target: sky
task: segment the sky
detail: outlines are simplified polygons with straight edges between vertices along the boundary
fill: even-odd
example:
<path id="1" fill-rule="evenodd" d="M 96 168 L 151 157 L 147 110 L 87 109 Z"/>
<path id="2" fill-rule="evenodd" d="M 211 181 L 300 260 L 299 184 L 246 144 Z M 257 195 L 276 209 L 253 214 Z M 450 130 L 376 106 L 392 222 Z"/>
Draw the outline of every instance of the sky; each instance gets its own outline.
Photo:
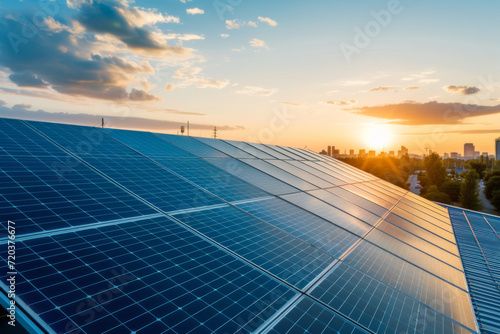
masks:
<path id="1" fill-rule="evenodd" d="M 477 151 L 494 154 L 494 138 L 500 137 L 500 45 L 498 41 L 500 1 L 362 0 L 357 1 L 195 0 L 24 0 L 0 1 L 0 117 L 7 117 L 98 126 L 104 116 L 106 126 L 176 134 L 189 120 L 191 136 L 211 137 L 216 125 L 218 138 L 266 143 L 321 150 L 332 144 L 342 151 L 351 149 L 398 150 L 402 144 L 412 153 L 421 154 L 427 150 L 463 153 L 463 143 L 474 142 Z"/>

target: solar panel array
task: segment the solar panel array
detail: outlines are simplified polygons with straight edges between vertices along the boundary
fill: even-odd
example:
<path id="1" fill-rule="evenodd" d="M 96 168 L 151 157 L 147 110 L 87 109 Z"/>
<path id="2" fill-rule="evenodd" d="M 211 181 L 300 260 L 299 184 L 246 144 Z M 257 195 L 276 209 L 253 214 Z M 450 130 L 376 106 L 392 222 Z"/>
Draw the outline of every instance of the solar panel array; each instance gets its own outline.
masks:
<path id="1" fill-rule="evenodd" d="M 452 207 L 448 207 L 449 212 L 456 236 L 473 304 L 477 319 L 482 333 L 500 333 L 500 217 Z"/>
<path id="2" fill-rule="evenodd" d="M 341 332 L 346 333 L 469 333 L 478 331 L 455 235 L 446 209 L 334 159 L 305 150 L 286 147 L 221 140 L 6 119 L 0 119 L 0 221 L 16 221 L 17 302 L 24 315 L 20 320 L 39 328 L 40 332 L 109 333 L 247 333 Z M 5 276 L 2 271 L 1 291 L 6 294 Z"/>

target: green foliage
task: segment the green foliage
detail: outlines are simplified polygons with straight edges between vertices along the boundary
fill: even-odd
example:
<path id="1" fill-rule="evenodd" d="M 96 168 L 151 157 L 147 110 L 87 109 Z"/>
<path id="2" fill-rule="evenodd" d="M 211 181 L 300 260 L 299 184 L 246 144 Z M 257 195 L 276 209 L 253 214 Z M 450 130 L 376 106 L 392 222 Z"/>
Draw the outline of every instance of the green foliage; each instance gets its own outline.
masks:
<path id="1" fill-rule="evenodd" d="M 481 178 L 486 169 L 487 168 L 486 163 L 481 162 L 472 160 L 468 160 L 465 166 L 476 171 L 478 178 Z"/>
<path id="2" fill-rule="evenodd" d="M 483 206 L 479 197 L 478 185 L 477 178 L 478 176 L 475 170 L 471 170 L 466 173 L 464 181 L 462 182 L 460 194 L 460 202 L 462 207 L 468 209 L 477 211 L 482 209 Z"/>
<path id="3" fill-rule="evenodd" d="M 483 178 L 485 183 L 487 183 L 491 177 L 498 176 L 500 176 L 500 170 L 493 170 L 485 174 L 484 178 Z"/>
<path id="4" fill-rule="evenodd" d="M 409 188 L 406 183 L 408 178 L 417 168 L 421 168 L 421 163 L 416 159 L 412 159 L 408 157 L 403 157 L 400 159 L 391 157 L 379 158 L 340 158 L 339 160 L 349 164 L 374 175 L 389 182 L 390 182 L 405 189 Z"/>
<path id="5" fill-rule="evenodd" d="M 493 192 L 497 190 L 500 190 L 500 176 L 494 176 L 490 178 L 489 178 L 486 184 L 484 192 L 487 198 L 491 200 L 493 196 Z"/>
<path id="6" fill-rule="evenodd" d="M 450 200 L 454 202 L 458 202 L 459 200 L 461 186 L 462 182 L 453 180 L 446 180 L 441 186 L 441 191 L 445 193 L 449 196 Z"/>
<path id="7" fill-rule="evenodd" d="M 431 185 L 427 190 L 425 194 L 421 196 L 425 198 L 432 201 L 439 202 L 445 204 L 451 204 L 451 202 L 450 198 L 446 193 L 439 191 L 438 187 L 435 185 Z"/>
<path id="8" fill-rule="evenodd" d="M 426 170 L 427 176 L 431 184 L 439 186 L 443 183 L 446 177 L 446 169 L 443 167 L 441 157 L 435 152 L 425 157 L 424 162 L 424 167 Z"/>
<path id="9" fill-rule="evenodd" d="M 500 190 L 495 190 L 492 194 L 491 204 L 500 212 Z"/>

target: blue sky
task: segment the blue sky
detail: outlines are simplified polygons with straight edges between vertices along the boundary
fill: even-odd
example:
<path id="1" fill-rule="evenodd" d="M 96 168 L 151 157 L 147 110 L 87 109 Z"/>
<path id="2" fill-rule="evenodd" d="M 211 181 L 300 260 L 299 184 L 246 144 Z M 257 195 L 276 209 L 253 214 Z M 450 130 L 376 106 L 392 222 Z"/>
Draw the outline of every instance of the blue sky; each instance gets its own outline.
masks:
<path id="1" fill-rule="evenodd" d="M 343 149 L 379 149 L 396 150 L 403 144 L 415 153 L 422 153 L 426 146 L 439 152 L 462 151 L 462 143 L 474 141 L 477 150 L 493 152 L 494 138 L 500 136 L 500 47 L 498 40 L 500 2 L 492 1 L 295 1 L 203 0 L 129 1 L 97 1 L 83 0 L 31 1 L 5 1 L 0 4 L 0 115 L 5 116 L 96 125 L 103 115 L 111 126 L 177 133 L 180 124 L 190 121 L 193 136 L 210 136 L 213 126 L 217 126 L 221 138 L 280 144 L 319 150 L 331 144 Z"/>

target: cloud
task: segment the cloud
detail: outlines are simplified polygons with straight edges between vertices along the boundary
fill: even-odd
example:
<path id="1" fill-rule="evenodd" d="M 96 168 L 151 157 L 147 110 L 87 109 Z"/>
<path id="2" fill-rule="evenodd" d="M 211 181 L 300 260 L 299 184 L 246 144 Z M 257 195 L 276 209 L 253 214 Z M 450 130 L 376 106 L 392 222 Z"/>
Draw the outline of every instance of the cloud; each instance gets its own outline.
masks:
<path id="1" fill-rule="evenodd" d="M 124 2 L 107 2 L 94 1 L 81 3 L 79 7 L 79 13 L 76 19 L 87 31 L 102 34 L 110 35 L 124 43 L 129 48 L 138 51 L 157 53 L 162 53 L 185 54 L 189 52 L 183 47 L 169 45 L 163 40 L 161 31 L 151 29 L 154 24 L 161 23 L 180 23 L 179 18 L 172 16 L 165 16 L 162 14 L 150 11 L 146 11 L 133 7 Z M 145 26 L 150 27 L 150 29 L 146 29 Z"/>
<path id="2" fill-rule="evenodd" d="M 17 105 L 10 108 L 0 105 L 0 117 L 13 118 L 27 120 L 35 120 L 62 123 L 84 125 L 94 126 L 100 122 L 102 115 L 76 114 L 60 112 L 53 113 L 42 110 L 29 110 L 28 106 Z M 136 129 L 145 129 L 151 131 L 156 131 L 177 130 L 186 123 L 163 120 L 136 117 L 104 116 L 105 122 L 108 126 L 113 128 Z M 213 130 L 213 124 L 202 124 L 190 122 L 190 130 Z M 217 130 L 227 131 L 244 130 L 245 127 L 238 125 L 233 126 L 225 125 L 217 126 Z M 181 111 L 171 110 L 166 109 L 166 113 L 182 113 Z"/>
<path id="3" fill-rule="evenodd" d="M 268 46 L 266 44 L 263 40 L 260 40 L 256 38 L 253 38 L 249 43 L 251 47 L 258 48 L 263 48 L 269 50 Z"/>
<path id="4" fill-rule="evenodd" d="M 274 94 L 279 90 L 275 89 L 266 89 L 261 87 L 253 86 L 246 86 L 245 88 L 240 90 L 236 91 L 237 94 L 244 94 L 254 96 L 252 95 L 263 96 L 270 96 Z"/>
<path id="5" fill-rule="evenodd" d="M 370 81 L 362 80 L 352 80 L 350 81 L 343 81 L 341 84 L 344 86 L 351 86 L 366 85 L 370 83 Z"/>
<path id="6" fill-rule="evenodd" d="M 256 28 L 258 27 L 257 23 L 253 21 L 243 21 L 238 19 L 235 19 L 231 20 L 227 20 L 225 21 L 226 25 L 226 28 L 230 30 L 233 29 L 239 29 L 244 26 L 248 26 Z"/>
<path id="7" fill-rule="evenodd" d="M 282 102 L 283 105 L 292 106 L 294 106 L 297 107 L 302 105 L 300 103 L 292 102 Z"/>
<path id="8" fill-rule="evenodd" d="M 496 134 L 500 133 L 500 129 L 473 129 L 471 130 L 457 130 L 443 131 L 440 133 L 453 134 L 469 134 L 467 135 L 476 134 Z M 405 135 L 409 136 L 413 135 L 417 136 L 424 135 L 435 135 L 435 132 L 422 132 L 418 133 L 400 133 L 397 135 Z"/>
<path id="9" fill-rule="evenodd" d="M 30 87 L 43 88 L 47 88 L 48 84 L 41 79 L 35 74 L 26 72 L 22 72 L 20 73 L 16 73 L 9 75 L 9 79 L 18 86 L 21 87 Z"/>
<path id="10" fill-rule="evenodd" d="M 416 90 L 420 88 L 421 87 L 415 86 L 409 86 L 403 89 L 408 90 Z"/>
<path id="11" fill-rule="evenodd" d="M 241 25 L 237 19 L 233 19 L 235 20 L 227 20 L 225 21 L 226 25 L 226 28 L 230 30 L 233 29 L 240 29 Z"/>
<path id="12" fill-rule="evenodd" d="M 170 83 L 167 83 L 166 88 L 165 87 L 166 91 L 171 91 L 175 89 L 175 85 Z"/>
<path id="13" fill-rule="evenodd" d="M 430 83 L 439 82 L 440 80 L 441 79 L 433 78 L 431 79 L 423 79 L 419 80 L 419 83 Z"/>
<path id="14" fill-rule="evenodd" d="M 383 91 L 394 90 L 396 89 L 396 87 L 384 86 L 379 86 L 381 87 L 377 87 L 369 89 L 369 92 L 379 91 Z"/>
<path id="15" fill-rule="evenodd" d="M 219 35 L 223 38 L 227 38 L 231 35 L 227 34 L 221 34 Z"/>
<path id="16" fill-rule="evenodd" d="M 205 13 L 204 10 L 200 9 L 196 7 L 194 8 L 186 9 L 187 14 L 192 15 L 203 14 Z"/>
<path id="17" fill-rule="evenodd" d="M 183 88 L 194 85 L 198 88 L 214 88 L 221 89 L 225 87 L 231 83 L 228 80 L 222 81 L 211 78 L 208 78 L 198 74 L 201 74 L 202 69 L 198 67 L 186 67 L 177 70 L 174 74 L 173 78 L 184 80 L 176 86 Z"/>
<path id="18" fill-rule="evenodd" d="M 278 23 L 274 20 L 273 20 L 268 17 L 263 17 L 259 16 L 258 19 L 259 21 L 267 23 L 268 25 L 274 27 L 278 25 Z"/>
<path id="19" fill-rule="evenodd" d="M 489 100 L 494 101 L 500 101 L 500 98 L 492 98 Z"/>
<path id="20" fill-rule="evenodd" d="M 356 104 L 359 101 L 352 99 L 351 100 L 347 100 L 331 101 L 327 101 L 326 104 L 331 105 L 340 106 L 344 106 Z"/>
<path id="21" fill-rule="evenodd" d="M 445 90 L 452 93 L 460 93 L 463 95 L 472 95 L 477 93 L 481 90 L 477 87 L 471 86 L 461 86 L 449 85 L 442 88 Z"/>
<path id="22" fill-rule="evenodd" d="M 129 94 L 129 99 L 132 101 L 144 101 L 142 102 L 151 101 L 159 101 L 160 99 L 153 95 L 147 93 L 146 91 L 138 89 L 133 88 Z"/>
<path id="23" fill-rule="evenodd" d="M 441 103 L 434 101 L 425 103 L 404 103 L 375 106 L 366 106 L 358 108 L 354 108 L 348 109 L 357 114 L 384 119 L 391 120 L 393 124 L 410 125 L 445 124 L 463 124 L 463 120 L 467 118 L 500 113 L 500 105 L 496 106 L 484 106 L 456 103 Z"/>

